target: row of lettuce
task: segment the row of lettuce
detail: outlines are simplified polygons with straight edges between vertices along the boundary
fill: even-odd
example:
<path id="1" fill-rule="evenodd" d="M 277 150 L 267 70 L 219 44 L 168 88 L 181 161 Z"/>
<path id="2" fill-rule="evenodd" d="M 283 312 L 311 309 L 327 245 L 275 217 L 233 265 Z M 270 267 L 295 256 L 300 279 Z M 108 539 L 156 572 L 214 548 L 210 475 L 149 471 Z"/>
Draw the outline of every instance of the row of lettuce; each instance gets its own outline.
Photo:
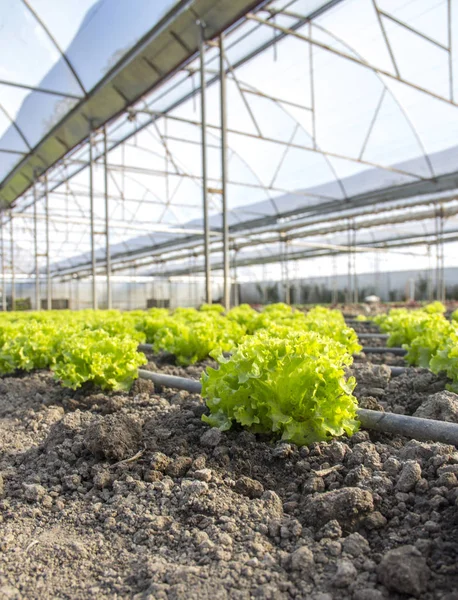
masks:
<path id="1" fill-rule="evenodd" d="M 269 433 L 300 445 L 353 433 L 358 427 L 356 416 L 357 402 L 352 393 L 356 384 L 355 378 L 346 376 L 346 368 L 352 364 L 352 355 L 361 350 L 355 331 L 347 326 L 341 312 L 317 307 L 305 314 L 283 304 L 275 304 L 259 312 L 246 305 L 235 308 L 225 314 L 221 306 L 204 306 L 199 310 L 182 308 L 172 312 L 165 309 L 121 313 L 116 311 L 52 311 L 44 313 L 9 313 L 0 316 L 0 374 L 8 374 L 18 370 L 51 369 L 64 386 L 76 389 L 89 382 L 106 390 L 126 390 L 138 375 L 138 368 L 147 362 L 144 354 L 138 351 L 138 343 L 151 343 L 156 352 L 164 351 L 174 354 L 179 364 L 187 365 L 212 356 L 220 364 L 218 369 L 208 367 L 202 376 L 203 392 L 210 413 L 202 418 L 210 424 L 224 430 L 236 425 L 247 427 L 253 432 Z"/>
<path id="2" fill-rule="evenodd" d="M 450 391 L 458 392 L 458 310 L 451 314 L 451 319 L 445 317 L 446 308 L 441 302 L 434 302 L 420 309 L 410 310 L 403 308 L 393 309 L 387 314 L 379 315 L 373 319 L 379 326 L 382 331 L 389 334 L 387 345 L 390 347 L 401 346 L 407 350 L 406 360 L 409 364 L 429 369 L 436 374 L 444 372 L 451 381 L 447 386 Z"/>
<path id="3" fill-rule="evenodd" d="M 124 389 L 130 386 L 132 377 L 123 378 L 124 372 L 130 368 L 134 370 L 146 362 L 144 355 L 137 351 L 138 343 L 151 343 L 154 353 L 166 352 L 174 355 L 178 364 L 187 365 L 203 360 L 213 353 L 230 352 L 247 336 L 266 329 L 273 334 L 277 331 L 314 331 L 330 337 L 344 345 L 350 353 L 360 351 L 357 336 L 353 329 L 346 327 L 341 313 L 318 307 L 305 314 L 282 303 L 268 306 L 261 313 L 244 304 L 225 313 L 221 305 L 203 305 L 200 310 L 189 308 L 179 308 L 173 311 L 155 308 L 147 311 L 64 311 L 4 313 L 0 315 L 0 375 L 10 374 L 17 370 L 52 369 L 65 386 L 76 388 L 86 381 L 92 380 L 104 389 Z M 89 369 L 96 369 L 100 376 L 90 377 Z M 113 373 L 106 367 L 113 362 Z"/>

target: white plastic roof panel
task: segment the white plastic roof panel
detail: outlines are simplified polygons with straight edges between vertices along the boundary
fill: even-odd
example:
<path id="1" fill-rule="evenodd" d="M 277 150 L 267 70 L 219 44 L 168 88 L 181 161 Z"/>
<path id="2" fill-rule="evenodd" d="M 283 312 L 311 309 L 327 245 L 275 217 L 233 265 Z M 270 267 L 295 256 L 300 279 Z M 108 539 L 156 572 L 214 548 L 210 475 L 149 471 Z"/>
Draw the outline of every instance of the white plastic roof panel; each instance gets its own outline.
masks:
<path id="1" fill-rule="evenodd" d="M 211 38 L 260 2 L 252 0 L 220 0 L 216 6 L 214 0 L 135 0 L 134 4 L 121 0 L 5 0 L 0 5 L 0 86 L 0 112 L 7 119 L 0 123 L 0 149 L 17 151 L 18 141 L 13 130 L 19 134 L 26 146 L 27 155 L 9 174 L 3 162 L 3 175 L 0 181 L 0 202 L 6 207 L 30 186 L 34 178 L 44 172 L 71 149 L 88 137 L 89 132 L 115 116 L 194 55 L 198 46 L 198 18 L 205 22 L 207 36 Z"/>

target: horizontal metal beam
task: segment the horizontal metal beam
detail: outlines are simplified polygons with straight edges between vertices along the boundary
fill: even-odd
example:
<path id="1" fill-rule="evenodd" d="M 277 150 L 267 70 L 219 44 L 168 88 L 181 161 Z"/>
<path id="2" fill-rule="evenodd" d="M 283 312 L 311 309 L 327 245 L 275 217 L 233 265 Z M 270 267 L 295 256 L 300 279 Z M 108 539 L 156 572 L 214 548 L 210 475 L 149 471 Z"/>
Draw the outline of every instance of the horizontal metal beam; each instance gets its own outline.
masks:
<path id="1" fill-rule="evenodd" d="M 175 254 L 192 252 L 196 247 L 200 253 L 200 247 L 202 243 L 201 237 L 192 236 L 181 240 L 173 240 L 154 246 L 145 247 L 141 250 L 126 251 L 117 255 L 112 253 L 113 269 L 119 269 L 123 265 L 146 258 L 153 258 L 153 262 L 160 260 L 173 260 Z M 312 229 L 293 232 L 288 232 L 288 236 L 282 236 L 282 240 L 301 240 L 308 237 L 314 237 L 330 233 L 345 232 L 348 228 L 346 221 L 342 219 L 331 227 L 325 223 L 321 229 Z M 256 233 L 245 240 L 238 238 L 236 243 L 232 242 L 232 246 L 241 249 L 280 243 L 280 231 L 274 235 L 261 237 L 256 237 Z M 355 225 L 355 229 L 359 230 L 380 227 L 380 226 L 406 222 L 405 214 L 399 215 L 378 216 L 374 219 L 367 219 Z M 409 222 L 432 219 L 437 215 L 438 207 L 421 211 L 409 216 Z M 458 206 L 455 202 L 454 206 L 442 206 L 440 210 L 444 216 L 449 217 L 458 214 Z M 53 272 L 63 275 L 84 270 L 87 266 L 87 260 L 79 266 Z M 375 247 L 384 241 L 375 242 L 358 244 L 361 248 L 369 246 Z M 387 240 L 400 242 L 404 239 L 412 239 L 412 236 L 398 237 Z M 212 247 L 212 252 L 218 252 L 222 249 L 218 244 Z M 416 234 L 413 239 L 420 237 Z"/>
<path id="2" fill-rule="evenodd" d="M 237 257 L 237 267 L 244 267 L 258 265 L 278 263 L 284 258 L 284 254 L 280 252 L 264 256 L 252 256 L 244 258 Z M 295 253 L 291 252 L 288 255 L 288 261 L 306 260 L 316 258 L 335 256 L 349 253 L 339 250 L 308 250 Z M 388 250 L 398 248 L 425 245 L 435 245 L 435 235 L 418 239 L 411 239 L 403 241 L 387 241 L 380 243 L 380 247 L 384 247 Z M 184 266 L 179 266 L 165 270 L 161 273 L 164 277 L 183 276 L 189 275 L 189 263 Z M 443 239 L 444 244 L 458 242 L 458 230 L 455 230 L 452 236 Z M 222 270 L 222 261 L 212 263 L 212 270 L 217 271 Z M 202 271 L 202 265 L 198 264 L 193 264 L 193 275 Z M 373 241 L 370 245 L 372 247 L 375 245 Z M 151 260 L 151 265 L 157 263 Z M 368 252 L 373 251 L 368 248 Z"/>

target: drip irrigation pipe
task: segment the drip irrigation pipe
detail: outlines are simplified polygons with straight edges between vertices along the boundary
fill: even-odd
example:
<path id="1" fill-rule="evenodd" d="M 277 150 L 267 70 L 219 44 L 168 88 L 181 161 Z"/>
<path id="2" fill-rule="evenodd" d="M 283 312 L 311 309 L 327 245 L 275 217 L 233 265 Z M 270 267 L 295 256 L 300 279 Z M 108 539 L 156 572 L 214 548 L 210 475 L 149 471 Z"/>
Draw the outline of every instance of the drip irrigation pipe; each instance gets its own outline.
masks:
<path id="1" fill-rule="evenodd" d="M 362 426 L 367 429 L 404 436 L 419 440 L 441 442 L 458 446 L 458 424 L 389 413 L 374 411 L 366 409 L 358 409 L 357 414 Z M 159 385 L 187 391 L 193 393 L 201 393 L 201 382 L 181 377 L 167 375 L 138 369 L 139 377 L 150 380 Z"/>
<path id="2" fill-rule="evenodd" d="M 378 329 L 378 325 L 374 322 L 369 320 L 363 321 L 355 319 L 347 318 L 349 319 L 345 319 L 345 323 L 348 325 L 352 324 L 357 325 L 366 326 L 364 327 L 370 326 Z"/>
<path id="3" fill-rule="evenodd" d="M 408 367 L 396 366 L 390 366 L 391 374 L 392 377 L 396 377 L 405 373 Z"/>
<path id="4" fill-rule="evenodd" d="M 193 393 L 201 393 L 202 389 L 201 382 L 183 377 L 167 375 L 155 372 L 147 371 L 139 368 L 138 373 L 139 377 L 143 379 L 147 379 L 158 385 L 175 388 Z"/>
<path id="5" fill-rule="evenodd" d="M 359 339 L 369 339 L 373 338 L 378 339 L 383 339 L 385 340 L 389 338 L 388 334 L 378 333 L 359 333 L 357 335 Z"/>
<path id="6" fill-rule="evenodd" d="M 404 356 L 408 353 L 404 348 L 396 347 L 389 348 L 389 347 L 363 347 L 361 352 L 367 354 L 371 354 L 390 353 L 396 356 Z"/>
<path id="7" fill-rule="evenodd" d="M 141 352 L 149 352 L 153 350 L 153 344 L 143 343 L 138 345 L 137 350 Z"/>

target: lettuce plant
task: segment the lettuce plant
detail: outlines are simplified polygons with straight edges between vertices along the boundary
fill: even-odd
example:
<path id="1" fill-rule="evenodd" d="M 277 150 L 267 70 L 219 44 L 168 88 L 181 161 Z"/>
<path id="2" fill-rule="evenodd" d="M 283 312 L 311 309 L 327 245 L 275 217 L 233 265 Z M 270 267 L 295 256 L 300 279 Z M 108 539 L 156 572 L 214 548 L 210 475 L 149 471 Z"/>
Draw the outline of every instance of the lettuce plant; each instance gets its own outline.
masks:
<path id="1" fill-rule="evenodd" d="M 443 303 L 439 301 L 435 301 L 424 306 L 423 310 L 429 314 L 442 314 L 446 312 L 446 308 L 444 304 Z"/>
<path id="2" fill-rule="evenodd" d="M 208 312 L 212 313 L 221 314 L 225 312 L 225 308 L 220 304 L 211 304 L 205 303 L 200 306 L 200 311 L 203 312 Z"/>
<path id="3" fill-rule="evenodd" d="M 133 382 L 138 376 L 138 368 L 147 362 L 144 354 L 137 352 L 137 341 L 129 337 L 112 336 L 104 330 L 83 330 L 62 339 L 59 348 L 58 358 L 52 368 L 56 377 L 65 386 L 77 390 L 83 383 L 90 382 L 106 390 L 128 390 Z"/>
<path id="4" fill-rule="evenodd" d="M 188 365 L 207 358 L 211 352 L 217 349 L 222 352 L 232 351 L 239 341 L 245 334 L 245 329 L 237 323 L 213 313 L 201 313 L 199 320 L 188 321 L 184 319 L 172 319 L 159 329 L 154 338 L 154 351 L 166 351 L 174 354 L 178 363 L 182 365 Z"/>
<path id="5" fill-rule="evenodd" d="M 259 315 L 259 313 L 255 310 L 248 304 L 241 304 L 240 306 L 234 307 L 228 311 L 226 315 L 229 320 L 235 321 L 239 324 L 243 326 L 248 334 L 252 334 L 256 327 L 256 321 Z"/>
<path id="6" fill-rule="evenodd" d="M 452 380 L 450 384 L 446 385 L 448 390 L 458 393 L 458 328 L 455 324 L 447 337 L 443 341 L 440 347 L 430 361 L 430 368 L 434 373 L 445 372 L 448 378 Z"/>
<path id="7" fill-rule="evenodd" d="M 410 343 L 404 345 L 408 351 L 405 359 L 411 364 L 417 365 L 423 368 L 429 368 L 431 359 L 435 356 L 439 349 L 445 346 L 448 339 L 455 327 L 439 313 L 432 313 L 429 318 L 417 326 L 417 335 L 412 339 Z"/>
<path id="8" fill-rule="evenodd" d="M 204 421 L 223 430 L 227 430 L 237 423 L 256 432 L 273 433 L 282 439 L 302 445 L 325 440 L 345 434 L 352 435 L 358 428 L 356 417 L 357 402 L 352 393 L 356 384 L 355 377 L 345 378 L 345 368 L 352 363 L 352 358 L 343 345 L 331 339 L 314 332 L 291 332 L 280 338 L 263 331 L 251 336 L 247 336 L 233 353 L 230 360 L 218 355 L 219 369 L 208 368 L 202 376 L 203 395 L 206 399 L 210 414 L 202 417 Z"/>

